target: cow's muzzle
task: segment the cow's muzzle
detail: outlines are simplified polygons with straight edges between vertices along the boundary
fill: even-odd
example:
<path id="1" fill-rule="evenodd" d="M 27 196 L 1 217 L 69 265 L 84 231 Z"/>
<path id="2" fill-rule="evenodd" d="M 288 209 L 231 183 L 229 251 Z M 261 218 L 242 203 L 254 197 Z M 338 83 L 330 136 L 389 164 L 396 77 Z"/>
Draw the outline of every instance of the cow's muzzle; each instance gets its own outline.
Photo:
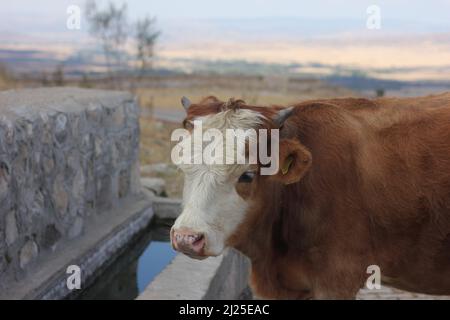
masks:
<path id="1" fill-rule="evenodd" d="M 170 234 L 172 247 L 176 250 L 182 252 L 190 257 L 198 259 L 202 259 L 206 258 L 205 251 L 204 253 L 206 243 L 205 234 L 196 232 L 188 229 L 180 229 L 176 230 L 172 227 Z"/>

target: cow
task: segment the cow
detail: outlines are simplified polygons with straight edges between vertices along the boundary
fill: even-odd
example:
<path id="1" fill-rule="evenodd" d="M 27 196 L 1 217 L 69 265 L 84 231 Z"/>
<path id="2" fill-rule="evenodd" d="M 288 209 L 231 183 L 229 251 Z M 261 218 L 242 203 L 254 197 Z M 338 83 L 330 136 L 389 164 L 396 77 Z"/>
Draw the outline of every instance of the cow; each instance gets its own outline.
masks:
<path id="1" fill-rule="evenodd" d="M 383 283 L 400 289 L 436 295 L 450 294 L 450 92 L 426 97 L 408 98 L 380 98 L 376 99 L 350 98 L 304 101 L 285 108 L 281 106 L 251 106 L 240 100 L 222 101 L 212 96 L 193 104 L 185 97 L 181 101 L 187 112 L 183 126 L 192 133 L 194 120 L 202 121 L 203 127 L 223 131 L 228 128 L 262 128 L 279 130 L 279 171 L 273 175 L 260 175 L 261 163 L 221 165 L 192 164 L 179 165 L 185 176 L 183 195 L 183 209 L 170 231 L 172 247 L 180 252 L 197 259 L 220 255 L 226 247 L 235 248 L 251 260 L 250 287 L 258 297 L 273 299 L 353 299 L 367 281 L 369 265 L 379 267 Z"/>

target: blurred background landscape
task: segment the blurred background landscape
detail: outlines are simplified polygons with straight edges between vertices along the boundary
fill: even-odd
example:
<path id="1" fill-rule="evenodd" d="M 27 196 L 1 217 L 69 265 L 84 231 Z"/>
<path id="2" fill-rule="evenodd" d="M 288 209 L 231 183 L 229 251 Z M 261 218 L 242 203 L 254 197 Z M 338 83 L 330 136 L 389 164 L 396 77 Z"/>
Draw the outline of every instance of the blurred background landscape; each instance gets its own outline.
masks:
<path id="1" fill-rule="evenodd" d="M 152 1 L 136 0 L 124 1 L 43 0 L 38 2 L 29 0 L 12 1 L 0 4 L 0 90 L 28 87 L 57 86 L 73 86 L 130 90 L 139 98 L 142 109 L 141 126 L 142 133 L 141 160 L 145 176 L 145 164 L 170 163 L 170 134 L 182 117 L 179 100 L 184 94 L 194 101 L 204 96 L 215 95 L 225 100 L 231 97 L 241 98 L 252 104 L 287 104 L 307 99 L 352 96 L 376 97 L 389 96 L 418 96 L 450 90 L 450 0 L 421 1 L 417 0 L 367 1 L 363 0 L 333 1 L 256 0 L 216 2 L 202 0 L 184 1 L 178 0 Z M 179 177 L 170 170 L 159 174 L 174 182 L 168 184 L 169 195 L 179 195 Z M 369 8 L 374 4 L 379 8 L 380 28 L 369 28 L 367 22 L 373 13 Z M 74 12 L 67 9 L 72 6 L 79 8 L 80 28 L 71 28 L 67 23 Z"/>
<path id="2" fill-rule="evenodd" d="M 23 193 L 23 210 L 9 205 L 0 220 L 0 239 L 5 239 L 6 247 L 0 242 L 0 288 L 6 270 L 19 279 L 18 288 L 36 285 L 32 272 L 34 268 L 45 273 L 45 266 L 58 267 L 50 255 L 64 257 L 66 252 L 72 258 L 81 246 L 79 241 L 97 237 L 81 256 L 86 264 L 98 261 L 90 258 L 106 251 L 108 256 L 101 266 L 96 266 L 95 282 L 87 286 L 78 297 L 84 299 L 133 299 L 144 291 L 176 255 L 169 242 L 169 230 L 180 210 L 184 176 L 171 162 L 171 134 L 185 116 L 179 99 L 186 95 L 192 102 L 212 94 L 225 101 L 232 97 L 243 99 L 249 104 L 265 106 L 271 104 L 286 105 L 306 100 L 353 96 L 370 98 L 420 96 L 450 91 L 450 0 L 244 0 L 213 1 L 209 0 L 16 0 L 0 2 L 0 96 L 10 96 L 22 115 L 27 115 L 28 109 L 21 108 L 26 91 L 3 93 L 8 90 L 47 87 L 74 87 L 130 91 L 140 104 L 139 133 L 134 110 L 114 113 L 100 102 L 100 114 L 110 118 L 104 125 L 115 134 L 104 135 L 92 124 L 87 138 L 93 137 L 87 166 L 109 171 L 109 162 L 117 162 L 117 156 L 135 158 L 139 150 L 140 172 L 136 179 L 145 191 L 154 195 L 155 220 L 140 231 L 135 231 L 135 223 L 129 223 L 133 210 L 120 208 L 117 221 L 94 202 L 114 194 L 110 175 L 118 176 L 118 189 L 125 189 L 131 182 L 123 178 L 132 169 L 127 161 L 121 171 L 91 177 L 94 183 L 80 179 L 56 179 L 47 192 Z M 68 149 L 57 144 L 50 155 L 42 154 L 44 168 L 57 177 L 78 167 L 77 158 L 65 153 Z M 381 290 L 362 290 L 357 299 L 434 299 L 438 297 L 409 293 L 386 287 Z M 38 159 L 41 155 L 21 146 L 13 151 L 12 172 L 18 177 L 26 175 L 22 166 L 31 155 Z M 60 104 L 57 91 L 67 91 L 71 99 L 74 91 L 89 97 L 91 91 L 44 89 L 46 103 Z M 10 176 L 7 161 L 0 161 L 0 196 L 6 194 Z M 89 186 L 85 193 L 97 193 L 93 201 L 90 194 L 85 208 L 73 215 L 83 184 Z M 124 134 L 112 125 L 127 117 L 134 118 L 132 135 Z M 63 214 L 71 208 L 70 214 L 52 216 L 53 208 L 40 215 L 35 214 L 48 203 L 61 204 Z M 225 282 L 244 273 L 227 263 L 220 267 L 230 278 L 220 276 Z M 0 99 L 0 121 L 9 119 L 2 106 L 9 99 Z M 109 236 L 107 243 L 117 247 L 113 256 L 109 246 L 96 246 Z M 106 101 L 118 93 L 96 91 Z M 123 147 L 135 138 L 134 153 Z M 137 233 L 124 244 L 123 232 Z M 75 247 L 65 246 L 65 230 Z M 186 270 L 193 260 L 178 265 L 179 270 Z M 204 269 L 194 265 L 195 270 L 204 279 Z M 33 98 L 24 98 L 31 106 L 37 102 Z M 249 298 L 242 289 L 237 298 Z M 49 271 L 49 280 L 59 280 Z M 65 120 L 56 124 L 66 129 Z M 36 239 L 35 229 L 44 235 Z M 18 132 L 31 132 L 19 126 Z M 95 208 L 100 214 L 88 215 Z M 9 298 L 12 292 L 0 291 Z M 91 218 L 100 219 L 93 226 Z M 44 291 L 52 291 L 46 283 Z M 32 137 L 39 141 L 39 132 Z M 18 196 L 3 199 L 22 199 Z M 39 259 L 43 263 L 32 266 Z M 52 199 L 43 196 L 48 193 Z"/>

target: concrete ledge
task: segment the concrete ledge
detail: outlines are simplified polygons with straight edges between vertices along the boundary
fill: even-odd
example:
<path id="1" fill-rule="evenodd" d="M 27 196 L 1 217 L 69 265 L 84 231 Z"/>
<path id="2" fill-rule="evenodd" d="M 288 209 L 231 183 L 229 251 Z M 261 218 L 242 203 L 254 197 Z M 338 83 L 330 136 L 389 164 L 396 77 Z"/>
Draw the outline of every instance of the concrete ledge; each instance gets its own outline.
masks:
<path id="1" fill-rule="evenodd" d="M 207 299 L 205 300 L 235 299 L 239 299 L 248 287 L 249 265 L 248 259 L 231 248 L 222 255 L 218 257 L 211 257 L 201 261 L 192 259 L 184 255 L 180 254 L 163 270 L 137 299 L 140 300 L 160 300 L 164 299 L 171 300 L 177 299 L 196 300 Z"/>

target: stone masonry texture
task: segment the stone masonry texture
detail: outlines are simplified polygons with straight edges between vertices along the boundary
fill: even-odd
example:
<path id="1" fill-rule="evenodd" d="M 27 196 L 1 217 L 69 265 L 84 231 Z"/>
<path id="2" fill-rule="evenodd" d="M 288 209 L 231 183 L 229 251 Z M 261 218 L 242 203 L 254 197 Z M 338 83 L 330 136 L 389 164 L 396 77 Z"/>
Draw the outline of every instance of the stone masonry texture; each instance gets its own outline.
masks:
<path id="1" fill-rule="evenodd" d="M 82 236 L 85 225 L 96 219 L 125 199 L 140 192 L 138 153 L 139 139 L 139 109 L 131 94 L 123 92 L 78 89 L 74 88 L 47 88 L 0 92 L 0 290 L 8 283 L 22 280 L 41 256 L 50 253 L 66 241 Z"/>

